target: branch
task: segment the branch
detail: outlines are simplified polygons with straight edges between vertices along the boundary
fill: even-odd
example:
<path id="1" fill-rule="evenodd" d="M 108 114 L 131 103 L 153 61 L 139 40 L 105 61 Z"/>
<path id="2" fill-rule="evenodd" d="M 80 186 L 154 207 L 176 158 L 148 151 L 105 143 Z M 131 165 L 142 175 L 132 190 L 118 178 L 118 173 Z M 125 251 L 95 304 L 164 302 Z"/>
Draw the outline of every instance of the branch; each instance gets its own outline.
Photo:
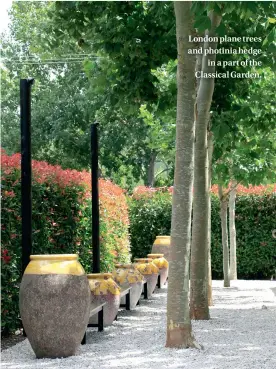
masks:
<path id="1" fill-rule="evenodd" d="M 242 181 L 238 182 L 233 186 L 233 187 L 229 189 L 225 195 L 228 196 L 230 193 L 231 192 L 235 189 L 237 188 L 237 187 L 241 182 Z"/>
<path id="2" fill-rule="evenodd" d="M 168 167 L 162 170 L 162 171 L 155 175 L 155 179 L 161 174 L 164 172 L 168 171 L 171 169 Z"/>

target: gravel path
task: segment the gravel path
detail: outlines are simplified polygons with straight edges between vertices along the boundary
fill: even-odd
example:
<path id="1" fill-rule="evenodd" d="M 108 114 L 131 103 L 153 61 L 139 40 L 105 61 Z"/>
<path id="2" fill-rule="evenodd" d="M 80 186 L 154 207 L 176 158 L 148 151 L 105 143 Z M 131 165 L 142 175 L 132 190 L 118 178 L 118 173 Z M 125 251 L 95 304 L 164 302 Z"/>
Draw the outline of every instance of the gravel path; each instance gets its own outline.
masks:
<path id="1" fill-rule="evenodd" d="M 13 369 L 25 368 L 30 369 L 36 368 L 51 369 L 67 368 L 74 369 L 88 368 L 93 369 L 107 369 L 111 368 L 130 369 L 172 369 L 176 368 L 201 369 L 276 369 L 276 281 L 232 281 L 232 288 L 224 289 L 221 281 L 213 281 L 214 300 L 215 306 L 211 308 L 211 321 L 193 321 L 193 328 L 197 341 L 204 346 L 203 350 L 190 349 L 174 350 L 164 348 L 165 341 L 166 307 L 166 288 L 156 293 L 150 301 L 142 301 L 141 306 L 130 312 L 122 311 L 119 316 L 118 321 L 101 333 L 90 328 L 87 339 L 87 345 L 81 346 L 76 356 L 63 359 L 36 359 L 28 341 L 26 340 L 2 352 L 2 368 Z"/>

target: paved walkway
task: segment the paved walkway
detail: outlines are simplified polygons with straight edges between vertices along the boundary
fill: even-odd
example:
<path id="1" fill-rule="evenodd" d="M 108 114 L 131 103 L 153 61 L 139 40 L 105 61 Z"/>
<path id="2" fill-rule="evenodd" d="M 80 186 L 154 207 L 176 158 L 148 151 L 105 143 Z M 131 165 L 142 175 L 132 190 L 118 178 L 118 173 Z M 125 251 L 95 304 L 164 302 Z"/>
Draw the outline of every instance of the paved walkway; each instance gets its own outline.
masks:
<path id="1" fill-rule="evenodd" d="M 275 296 L 276 282 L 268 281 L 234 281 L 231 288 L 223 289 L 221 281 L 214 281 L 213 285 L 215 306 L 211 308 L 211 320 L 193 322 L 193 328 L 197 341 L 204 346 L 203 350 L 190 349 L 174 350 L 165 348 L 166 300 L 166 289 L 159 290 L 150 301 L 142 301 L 141 306 L 130 312 L 122 311 L 119 316 L 118 321 L 101 333 L 90 328 L 86 346 L 81 346 L 77 355 L 69 358 L 52 360 L 48 359 L 37 360 L 27 340 L 20 343 L 2 352 L 2 368 L 13 369 L 32 369 L 36 368 L 51 369 L 65 368 L 76 369 L 88 368 L 95 369 L 176 369 L 276 369 L 276 300 Z"/>

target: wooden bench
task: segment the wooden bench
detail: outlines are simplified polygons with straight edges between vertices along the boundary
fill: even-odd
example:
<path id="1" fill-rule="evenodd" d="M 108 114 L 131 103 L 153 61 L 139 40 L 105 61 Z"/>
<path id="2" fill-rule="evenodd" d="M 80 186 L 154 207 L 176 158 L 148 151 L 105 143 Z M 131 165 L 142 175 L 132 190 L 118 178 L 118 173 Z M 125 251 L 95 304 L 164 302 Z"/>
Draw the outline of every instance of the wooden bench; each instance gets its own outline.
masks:
<path id="1" fill-rule="evenodd" d="M 142 294 L 144 297 L 144 299 L 148 299 L 147 283 L 147 282 L 144 278 L 143 281 L 143 290 Z M 137 304 L 138 306 L 139 304 L 139 300 Z"/>
<path id="2" fill-rule="evenodd" d="M 124 296 L 126 296 L 126 304 L 120 304 L 120 307 L 125 307 L 127 311 L 128 310 L 132 310 L 130 308 L 130 292 L 132 288 L 131 286 L 126 288 L 122 290 L 121 289 L 120 298 Z M 118 316 L 118 315 L 116 315 L 115 319 L 117 322 Z"/>
<path id="3" fill-rule="evenodd" d="M 90 324 L 88 323 L 87 327 L 97 327 L 99 332 L 104 330 L 103 318 L 104 316 L 103 309 L 106 303 L 105 301 L 104 303 L 100 304 L 91 304 L 90 311 L 89 319 L 93 316 L 97 314 L 98 314 L 98 323 L 96 324 Z M 86 344 L 86 331 L 85 334 L 81 343 L 82 344 Z"/>
<path id="4" fill-rule="evenodd" d="M 146 280 L 143 280 L 143 290 L 142 294 L 144 297 L 144 299 L 148 299 L 147 287 L 147 283 Z M 161 287 L 161 280 L 160 271 L 158 274 L 158 278 L 156 286 L 160 289 Z M 137 304 L 138 306 L 139 304 L 139 300 Z M 154 294 L 154 291 L 153 292 Z"/>
<path id="5" fill-rule="evenodd" d="M 124 304 L 120 304 L 120 307 L 124 307 L 127 309 L 125 310 L 130 310 L 130 292 L 132 288 L 131 286 L 126 288 L 122 290 L 121 289 L 120 298 L 121 298 L 125 296 L 126 296 L 126 303 Z"/>

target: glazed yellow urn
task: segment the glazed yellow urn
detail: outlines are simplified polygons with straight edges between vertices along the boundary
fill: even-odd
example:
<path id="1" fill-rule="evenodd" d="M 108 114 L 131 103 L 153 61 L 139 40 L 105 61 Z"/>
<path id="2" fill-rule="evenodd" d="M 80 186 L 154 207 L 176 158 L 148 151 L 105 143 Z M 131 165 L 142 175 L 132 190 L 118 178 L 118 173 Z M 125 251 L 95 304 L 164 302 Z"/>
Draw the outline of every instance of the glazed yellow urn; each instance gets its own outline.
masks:
<path id="1" fill-rule="evenodd" d="M 25 270 L 20 287 L 19 296 L 19 302 L 20 312 L 24 329 L 37 358 L 52 358 L 67 357 L 75 354 L 84 336 L 89 319 L 90 301 L 90 294 L 89 284 L 84 270 L 78 259 L 78 254 L 54 254 L 52 255 L 30 255 L 30 262 Z"/>
<path id="2" fill-rule="evenodd" d="M 114 279 L 119 286 L 123 289 L 130 287 L 132 287 L 130 293 L 130 309 L 135 308 L 141 296 L 143 288 L 143 282 L 144 278 L 142 274 L 131 264 L 116 264 L 115 269 L 112 273 Z M 126 298 L 127 297 L 123 296 L 120 303 L 122 304 L 126 304 Z"/>
<path id="3" fill-rule="evenodd" d="M 151 258 L 135 258 L 134 260 L 134 264 L 138 271 L 143 275 L 147 282 L 147 289 L 148 297 L 151 297 L 155 288 L 157 283 L 159 270 L 157 266 L 153 263 Z"/>
<path id="4" fill-rule="evenodd" d="M 157 236 L 153 244 L 151 253 L 154 254 L 164 254 L 164 256 L 167 261 L 170 261 L 170 251 L 171 237 L 169 236 Z"/>
<path id="5" fill-rule="evenodd" d="M 87 278 L 89 283 L 91 294 L 91 305 L 99 304 L 105 302 L 107 303 L 104 307 L 104 326 L 106 327 L 111 325 L 115 319 L 117 315 L 120 305 L 120 293 L 121 289 L 115 281 L 111 273 L 96 273 L 92 274 L 87 274 Z M 90 318 L 89 323 L 92 324 L 96 324 L 98 317 L 94 315 Z"/>
<path id="6" fill-rule="evenodd" d="M 148 254 L 147 257 L 152 259 L 152 262 L 159 268 L 160 278 L 160 284 L 161 286 L 165 285 L 166 281 L 167 281 L 169 264 L 167 260 L 165 259 L 164 254 Z"/>

